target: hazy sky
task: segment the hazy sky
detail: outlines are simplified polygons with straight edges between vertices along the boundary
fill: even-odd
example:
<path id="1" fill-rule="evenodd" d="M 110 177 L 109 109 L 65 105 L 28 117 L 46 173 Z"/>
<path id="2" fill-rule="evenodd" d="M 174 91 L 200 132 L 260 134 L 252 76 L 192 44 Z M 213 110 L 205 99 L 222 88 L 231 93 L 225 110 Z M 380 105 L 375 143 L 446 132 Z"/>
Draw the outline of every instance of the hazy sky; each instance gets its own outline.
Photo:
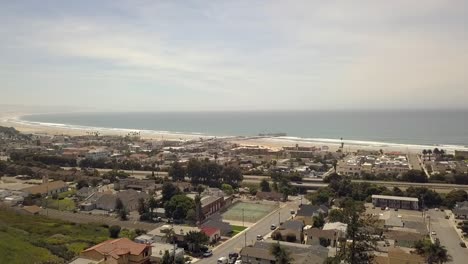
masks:
<path id="1" fill-rule="evenodd" d="M 67 105 L 109 110 L 220 110 L 286 109 L 409 108 L 459 108 L 468 106 L 468 1 L 431 0 L 417 1 L 400 0 L 336 1 L 256 1 L 252 0 L 220 1 L 40 1 L 0 1 L 0 104 L 45 105 Z"/>

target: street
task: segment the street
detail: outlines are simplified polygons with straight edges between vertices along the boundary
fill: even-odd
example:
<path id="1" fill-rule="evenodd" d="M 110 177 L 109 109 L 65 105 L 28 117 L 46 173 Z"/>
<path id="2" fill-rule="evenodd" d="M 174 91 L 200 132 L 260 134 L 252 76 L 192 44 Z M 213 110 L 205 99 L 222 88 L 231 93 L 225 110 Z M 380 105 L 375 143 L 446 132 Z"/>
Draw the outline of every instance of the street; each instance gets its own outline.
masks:
<path id="1" fill-rule="evenodd" d="M 468 262 L 468 248 L 462 248 L 460 245 L 461 240 L 457 232 L 456 232 L 451 219 L 445 219 L 445 212 L 436 211 L 432 209 L 427 212 L 430 217 L 430 222 L 431 230 L 436 232 L 435 238 L 439 238 L 441 245 L 445 246 L 449 253 L 453 259 L 452 263 L 460 264 Z"/>
<path id="2" fill-rule="evenodd" d="M 282 204 L 280 208 L 274 211 L 259 221 L 254 225 L 232 238 L 217 247 L 213 249 L 213 256 L 201 260 L 196 263 L 205 264 L 216 263 L 217 259 L 224 256 L 227 257 L 230 252 L 235 252 L 239 253 L 242 248 L 246 245 L 251 245 L 255 243 L 257 235 L 261 235 L 264 236 L 271 232 L 270 227 L 272 223 L 278 226 L 280 222 L 284 222 L 291 218 L 291 210 L 297 211 L 301 200 L 296 199 L 283 204 Z"/>

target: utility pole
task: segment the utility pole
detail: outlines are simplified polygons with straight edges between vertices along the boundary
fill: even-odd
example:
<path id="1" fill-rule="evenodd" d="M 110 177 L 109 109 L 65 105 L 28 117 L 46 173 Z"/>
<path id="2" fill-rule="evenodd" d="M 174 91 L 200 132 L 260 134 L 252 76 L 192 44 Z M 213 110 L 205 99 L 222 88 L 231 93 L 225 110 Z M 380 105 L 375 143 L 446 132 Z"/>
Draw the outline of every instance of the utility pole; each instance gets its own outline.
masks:
<path id="1" fill-rule="evenodd" d="M 243 227 L 245 227 L 244 220 L 244 207 L 242 210 L 242 219 Z"/>

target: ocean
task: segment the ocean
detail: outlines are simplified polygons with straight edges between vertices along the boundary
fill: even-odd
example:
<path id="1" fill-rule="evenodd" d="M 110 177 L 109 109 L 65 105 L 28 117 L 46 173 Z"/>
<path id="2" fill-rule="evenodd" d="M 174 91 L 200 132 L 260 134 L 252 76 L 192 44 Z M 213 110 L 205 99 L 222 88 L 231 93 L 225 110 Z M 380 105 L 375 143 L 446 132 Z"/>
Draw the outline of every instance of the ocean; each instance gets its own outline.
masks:
<path id="1" fill-rule="evenodd" d="M 289 111 L 229 112 L 137 112 L 115 113 L 75 113 L 39 114 L 22 116 L 20 121 L 40 125 L 86 128 L 96 128 L 142 130 L 169 133 L 194 134 L 213 136 L 255 136 L 261 133 L 288 133 L 286 139 L 293 139 L 297 141 L 339 142 L 341 137 L 345 141 L 349 142 L 353 141 L 372 144 L 384 144 L 388 143 L 443 146 L 447 145 L 468 146 L 468 111 L 453 111 L 419 110 L 417 111 Z"/>

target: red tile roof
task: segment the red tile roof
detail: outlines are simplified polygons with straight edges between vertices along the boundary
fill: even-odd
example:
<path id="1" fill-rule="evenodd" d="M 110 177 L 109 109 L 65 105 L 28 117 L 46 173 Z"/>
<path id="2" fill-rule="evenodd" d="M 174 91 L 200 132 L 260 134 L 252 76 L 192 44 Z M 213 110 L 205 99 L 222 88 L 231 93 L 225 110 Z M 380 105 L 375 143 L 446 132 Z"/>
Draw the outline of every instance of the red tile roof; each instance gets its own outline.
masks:
<path id="1" fill-rule="evenodd" d="M 210 237 L 216 233 L 220 232 L 220 229 L 212 227 L 205 227 L 201 228 L 201 231 L 205 233 L 206 235 Z"/>
<path id="2" fill-rule="evenodd" d="M 136 243 L 132 241 L 127 238 L 118 238 L 120 239 L 110 240 L 106 241 L 85 250 L 83 251 L 86 252 L 92 251 L 94 250 L 104 255 L 105 254 L 115 256 L 128 254 L 133 255 L 140 255 L 149 245 L 142 244 Z"/>

